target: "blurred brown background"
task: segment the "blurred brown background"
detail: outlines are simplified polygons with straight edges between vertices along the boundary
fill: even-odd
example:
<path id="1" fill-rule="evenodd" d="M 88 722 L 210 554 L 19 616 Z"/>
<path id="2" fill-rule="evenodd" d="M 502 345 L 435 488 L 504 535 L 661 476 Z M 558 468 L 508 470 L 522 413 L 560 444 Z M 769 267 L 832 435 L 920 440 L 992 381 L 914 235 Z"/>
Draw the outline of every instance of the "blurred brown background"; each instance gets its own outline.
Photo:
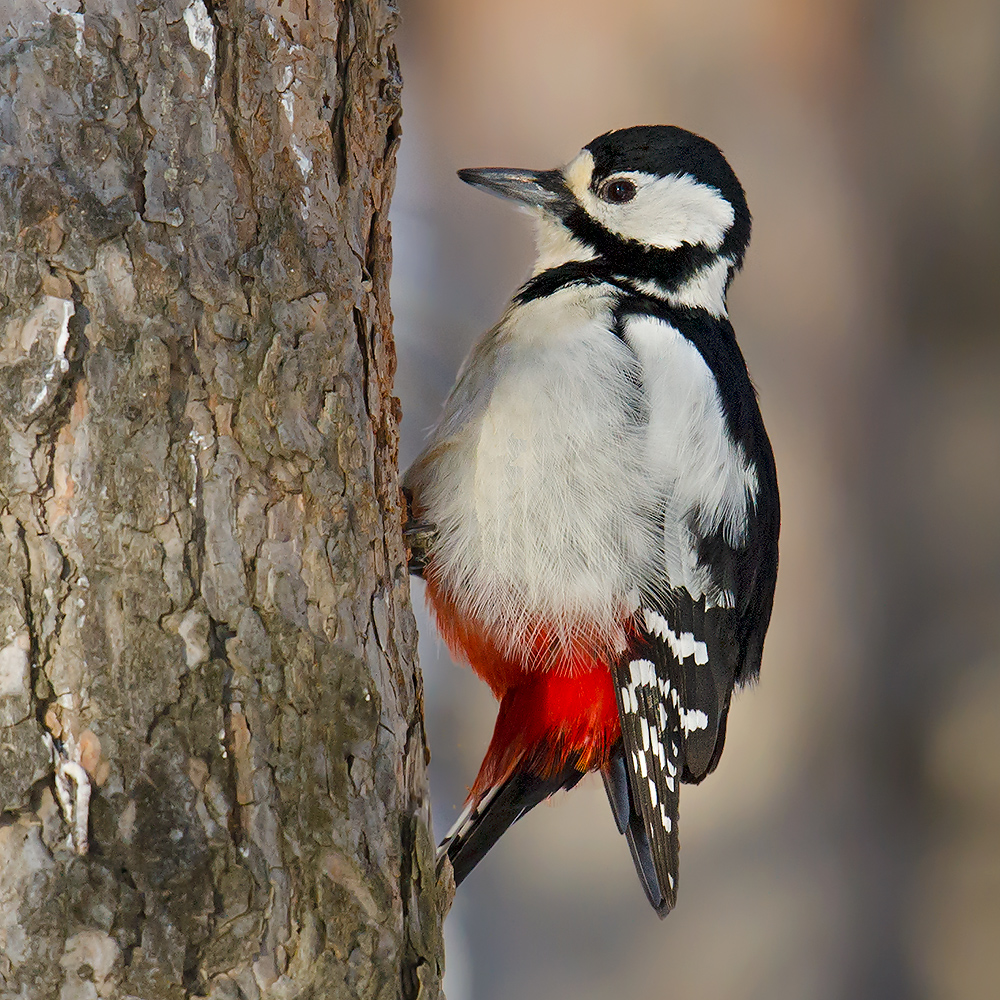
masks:
<path id="1" fill-rule="evenodd" d="M 554 167 L 603 130 L 641 123 L 675 123 L 706 135 L 722 146 L 747 190 L 756 225 L 747 264 L 731 291 L 731 314 L 758 388 L 778 460 L 784 516 L 778 596 L 760 684 L 734 704 L 726 753 L 715 776 L 682 796 L 682 882 L 678 909 L 660 924 L 646 903 L 597 778 L 539 808 L 510 831 L 462 887 L 448 923 L 448 1000 L 638 996 L 810 1000 L 829 998 L 988 998 L 1000 996 L 1000 171 L 1000 4 L 993 0 L 640 0 L 612 3 L 596 0 L 413 0 L 403 4 L 404 141 L 394 207 L 395 285 L 404 465 L 416 452 L 470 343 L 494 321 L 530 263 L 530 221 L 456 180 L 459 166 Z M 485 686 L 450 662 L 425 618 L 421 621 L 437 836 L 450 826 L 490 737 L 495 708 Z"/>

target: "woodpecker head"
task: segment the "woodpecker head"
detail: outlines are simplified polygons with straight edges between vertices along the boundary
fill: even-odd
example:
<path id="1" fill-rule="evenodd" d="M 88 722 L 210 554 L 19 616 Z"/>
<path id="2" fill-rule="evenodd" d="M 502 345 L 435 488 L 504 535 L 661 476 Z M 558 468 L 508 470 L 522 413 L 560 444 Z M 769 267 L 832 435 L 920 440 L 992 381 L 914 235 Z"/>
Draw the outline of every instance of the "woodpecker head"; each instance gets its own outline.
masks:
<path id="1" fill-rule="evenodd" d="M 538 219 L 538 260 L 535 273 L 573 261 L 601 261 L 615 273 L 634 279 L 654 282 L 664 292 L 682 293 L 691 286 L 706 286 L 694 292 L 695 304 L 722 312 L 729 280 L 742 263 L 750 235 L 751 221 L 742 186 L 720 150 L 708 140 L 675 126 L 639 126 L 603 134 L 588 144 L 562 169 L 543 171 L 497 168 L 459 170 L 459 176 L 467 183 L 520 203 L 534 212 Z"/>

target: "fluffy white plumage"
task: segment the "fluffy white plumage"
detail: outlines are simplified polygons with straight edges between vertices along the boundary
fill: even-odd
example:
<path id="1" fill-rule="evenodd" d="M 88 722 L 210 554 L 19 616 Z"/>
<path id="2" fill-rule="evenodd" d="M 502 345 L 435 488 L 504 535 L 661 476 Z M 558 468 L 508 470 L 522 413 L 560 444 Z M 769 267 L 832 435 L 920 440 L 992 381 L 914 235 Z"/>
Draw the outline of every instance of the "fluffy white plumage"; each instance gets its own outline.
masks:
<path id="1" fill-rule="evenodd" d="M 420 498 L 421 516 L 438 526 L 434 568 L 448 591 L 468 602 L 463 610 L 512 650 L 523 647 L 540 623 L 559 637 L 588 636 L 624 649 L 617 622 L 633 609 L 638 570 L 653 545 L 651 512 L 642 508 L 648 497 L 643 431 L 634 414 L 641 407 L 634 355 L 607 329 L 611 290 L 575 286 L 511 309 L 474 349 L 425 452 L 408 471 L 405 484 Z"/>

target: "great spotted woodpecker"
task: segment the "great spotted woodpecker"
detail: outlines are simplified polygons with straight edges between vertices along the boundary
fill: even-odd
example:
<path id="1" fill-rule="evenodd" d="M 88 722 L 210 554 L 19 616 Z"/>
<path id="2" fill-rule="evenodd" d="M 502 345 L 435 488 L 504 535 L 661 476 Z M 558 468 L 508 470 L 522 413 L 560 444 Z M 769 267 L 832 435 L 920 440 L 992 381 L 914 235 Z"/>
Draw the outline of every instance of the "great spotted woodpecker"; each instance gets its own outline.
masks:
<path id="1" fill-rule="evenodd" d="M 525 205 L 537 218 L 538 262 L 496 326 L 475 344 L 426 447 L 404 476 L 413 571 L 423 573 L 437 625 L 454 656 L 469 663 L 501 702 L 493 736 L 460 819 L 442 844 L 459 883 L 512 823 L 558 789 L 571 788 L 589 771 L 600 770 L 618 829 L 625 834 L 645 894 L 661 918 L 675 905 L 678 880 L 678 782 L 700 782 L 720 761 L 732 691 L 758 674 L 776 581 L 779 503 L 773 456 L 747 370 L 726 311 L 726 292 L 748 246 L 751 222 L 742 187 L 723 155 L 711 142 L 675 126 L 642 126 L 602 134 L 559 170 L 475 169 L 459 171 L 462 181 Z"/>

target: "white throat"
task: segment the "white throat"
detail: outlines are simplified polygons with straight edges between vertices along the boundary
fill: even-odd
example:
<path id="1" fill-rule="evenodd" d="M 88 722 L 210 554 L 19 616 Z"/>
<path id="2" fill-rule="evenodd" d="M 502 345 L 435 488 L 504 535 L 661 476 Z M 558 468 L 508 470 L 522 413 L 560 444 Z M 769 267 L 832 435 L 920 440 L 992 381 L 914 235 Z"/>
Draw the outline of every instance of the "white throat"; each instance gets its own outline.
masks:
<path id="1" fill-rule="evenodd" d="M 533 268 L 532 277 L 546 270 L 568 263 L 594 260 L 596 255 L 592 249 L 577 239 L 562 223 L 548 215 L 542 214 L 537 217 L 536 230 L 536 261 Z"/>

